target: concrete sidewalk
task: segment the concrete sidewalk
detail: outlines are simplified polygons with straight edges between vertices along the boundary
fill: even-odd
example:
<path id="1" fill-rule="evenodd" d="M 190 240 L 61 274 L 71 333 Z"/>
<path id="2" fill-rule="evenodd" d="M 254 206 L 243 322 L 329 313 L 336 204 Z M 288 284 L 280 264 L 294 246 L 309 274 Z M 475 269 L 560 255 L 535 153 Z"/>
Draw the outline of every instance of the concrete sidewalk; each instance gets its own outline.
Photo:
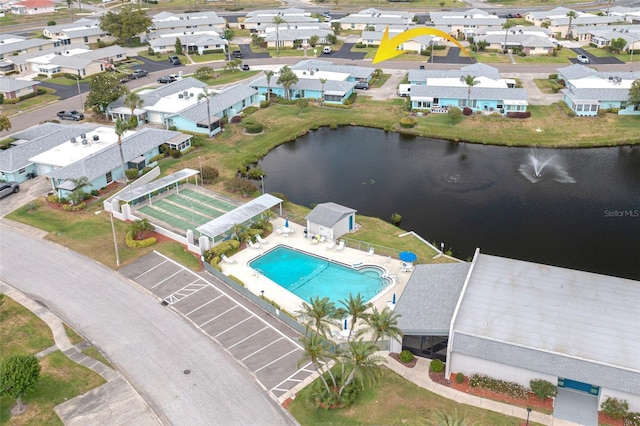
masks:
<path id="1" fill-rule="evenodd" d="M 71 360 L 92 370 L 105 379 L 107 383 L 77 397 L 58 405 L 54 409 L 65 425 L 98 424 L 115 424 L 156 425 L 161 424 L 155 415 L 140 396 L 124 378 L 120 373 L 99 361 L 84 355 L 81 351 L 81 347 L 87 347 L 87 342 L 74 346 L 70 341 L 63 326 L 63 322 L 45 307 L 9 285 L 0 280 L 0 291 L 35 314 L 50 327 L 56 345 L 46 349 L 36 355 L 41 358 L 59 349 Z"/>
<path id="2" fill-rule="evenodd" d="M 430 360 L 423 358 L 417 357 L 417 364 L 412 368 L 408 368 L 392 358 L 388 357 L 388 353 L 383 353 L 387 356 L 388 362 L 384 365 L 404 378 L 414 383 L 423 388 L 447 398 L 460 403 L 477 407 L 525 420 L 527 417 L 527 413 L 526 409 L 479 397 L 461 392 L 434 382 L 429 378 L 429 372 Z M 551 415 L 541 413 L 532 411 L 529 416 L 529 421 L 550 426 L 571 426 L 576 424 L 562 419 L 556 419 Z"/>

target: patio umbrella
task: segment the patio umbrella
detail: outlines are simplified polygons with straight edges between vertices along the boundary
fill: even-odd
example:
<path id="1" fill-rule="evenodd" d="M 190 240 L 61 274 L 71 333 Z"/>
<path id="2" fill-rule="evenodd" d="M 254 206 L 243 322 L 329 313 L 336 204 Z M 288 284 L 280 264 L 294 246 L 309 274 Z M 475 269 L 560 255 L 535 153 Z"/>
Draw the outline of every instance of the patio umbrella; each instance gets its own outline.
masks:
<path id="1" fill-rule="evenodd" d="M 405 251 L 399 253 L 399 258 L 404 262 L 413 262 L 417 259 L 417 255 L 415 253 L 407 251 Z"/>
<path id="2" fill-rule="evenodd" d="M 393 293 L 392 302 L 394 304 L 396 304 L 396 295 L 397 294 Z"/>
<path id="3" fill-rule="evenodd" d="M 348 320 L 346 319 L 344 319 L 344 330 L 347 330 L 348 328 Z"/>
<path id="4" fill-rule="evenodd" d="M 285 223 L 284 225 L 287 229 L 289 226 L 289 221 L 287 217 L 285 220 Z"/>

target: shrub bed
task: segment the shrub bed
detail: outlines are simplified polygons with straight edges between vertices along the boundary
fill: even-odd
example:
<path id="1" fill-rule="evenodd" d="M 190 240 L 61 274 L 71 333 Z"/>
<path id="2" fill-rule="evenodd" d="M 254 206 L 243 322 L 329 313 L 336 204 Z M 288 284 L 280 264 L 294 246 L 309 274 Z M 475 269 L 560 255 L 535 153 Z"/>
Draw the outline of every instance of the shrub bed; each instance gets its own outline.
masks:
<path id="1" fill-rule="evenodd" d="M 469 385 L 472 387 L 478 387 L 490 390 L 495 392 L 502 393 L 518 398 L 526 398 L 528 393 L 526 388 L 516 383 L 495 379 L 484 375 L 474 374 L 469 378 Z"/>
<path id="2" fill-rule="evenodd" d="M 430 370 L 434 372 L 435 373 L 439 373 L 443 371 L 444 371 L 445 364 L 440 360 L 439 359 L 435 359 L 431 361 L 430 366 Z"/>
<path id="3" fill-rule="evenodd" d="M 246 123 L 245 127 L 245 131 L 248 133 L 253 134 L 257 134 L 262 132 L 263 130 L 263 125 L 259 123 Z"/>
<path id="4" fill-rule="evenodd" d="M 417 123 L 415 119 L 411 117 L 404 117 L 399 120 L 399 123 L 402 128 L 413 128 Z"/>
<path id="5" fill-rule="evenodd" d="M 530 118 L 531 114 L 530 110 L 525 112 L 508 112 L 507 115 L 508 118 L 517 118 L 521 119 L 526 118 Z"/>
<path id="6" fill-rule="evenodd" d="M 142 248 L 147 247 L 153 245 L 157 243 L 157 238 L 153 237 L 142 240 L 135 240 L 133 231 L 128 231 L 126 235 L 126 245 L 130 248 Z"/>
<path id="7" fill-rule="evenodd" d="M 530 386 L 531 390 L 538 398 L 542 400 L 553 397 L 557 394 L 557 386 L 552 383 L 545 380 L 539 379 L 534 379 L 530 381 Z"/>

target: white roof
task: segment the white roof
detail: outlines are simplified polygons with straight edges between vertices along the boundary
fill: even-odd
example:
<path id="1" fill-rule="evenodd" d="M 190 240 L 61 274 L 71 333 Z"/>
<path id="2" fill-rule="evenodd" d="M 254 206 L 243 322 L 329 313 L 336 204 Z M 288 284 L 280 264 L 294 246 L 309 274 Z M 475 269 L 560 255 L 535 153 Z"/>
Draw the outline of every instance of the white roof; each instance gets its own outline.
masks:
<path id="1" fill-rule="evenodd" d="M 509 347 L 522 349 L 532 364 L 540 353 L 557 355 L 579 361 L 640 373 L 640 282 L 631 280 L 487 255 L 478 253 L 474 260 L 452 329 L 455 335 L 459 334 L 486 342 L 500 343 Z M 477 353 L 478 357 L 491 358 L 491 353 Z M 478 351 L 483 352 L 480 344 Z"/>
<path id="2" fill-rule="evenodd" d="M 161 98 L 158 102 L 153 105 L 145 105 L 144 109 L 148 111 L 155 111 L 162 112 L 167 114 L 176 113 L 199 103 L 198 96 L 204 92 L 203 88 L 194 87 L 175 93 L 169 95 Z M 183 96 L 186 91 L 187 96 Z"/>

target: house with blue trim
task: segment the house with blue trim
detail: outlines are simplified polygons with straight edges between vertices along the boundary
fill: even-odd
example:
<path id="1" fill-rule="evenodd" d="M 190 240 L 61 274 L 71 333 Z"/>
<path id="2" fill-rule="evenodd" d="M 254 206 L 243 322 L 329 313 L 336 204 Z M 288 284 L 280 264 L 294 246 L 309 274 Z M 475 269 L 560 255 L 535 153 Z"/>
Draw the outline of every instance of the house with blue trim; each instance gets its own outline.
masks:
<path id="1" fill-rule="evenodd" d="M 516 82 L 512 79 L 503 79 L 497 69 L 486 64 L 476 63 L 457 70 L 433 70 L 429 69 L 409 70 L 408 79 L 411 85 L 410 98 L 412 109 L 419 110 L 428 109 L 432 112 L 447 112 L 449 107 L 470 108 L 475 112 L 488 114 L 493 113 L 499 113 L 506 116 L 510 112 L 526 112 L 528 107 L 528 96 L 525 88 L 515 88 Z M 470 87 L 464 82 L 467 75 L 473 76 L 476 84 Z"/>
<path id="2" fill-rule="evenodd" d="M 599 72 L 592 68 L 578 64 L 558 69 L 558 79 L 564 81 L 566 88 L 562 90 L 563 100 L 571 110 L 575 112 L 577 116 L 597 116 L 599 110 L 616 111 L 620 115 L 640 115 L 640 107 L 629 103 L 629 90 L 634 81 L 640 80 L 640 71 L 630 72 Z"/>

